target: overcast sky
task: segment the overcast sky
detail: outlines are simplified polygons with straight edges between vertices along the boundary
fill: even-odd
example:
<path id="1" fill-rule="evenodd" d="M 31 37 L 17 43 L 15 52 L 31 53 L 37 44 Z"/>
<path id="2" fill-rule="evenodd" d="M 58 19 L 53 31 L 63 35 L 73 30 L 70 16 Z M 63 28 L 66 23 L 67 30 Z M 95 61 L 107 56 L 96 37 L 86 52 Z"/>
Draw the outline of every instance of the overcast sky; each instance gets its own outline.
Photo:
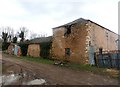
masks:
<path id="1" fill-rule="evenodd" d="M 56 27 L 61 25 L 72 21 L 79 18 L 89 19 L 117 33 L 118 31 L 118 1 L 120 0 L 0 0 L 0 27 L 10 26 L 17 30 L 19 29 L 19 27 L 25 26 L 30 31 L 39 34 L 43 34 L 52 35 L 52 28 Z"/>

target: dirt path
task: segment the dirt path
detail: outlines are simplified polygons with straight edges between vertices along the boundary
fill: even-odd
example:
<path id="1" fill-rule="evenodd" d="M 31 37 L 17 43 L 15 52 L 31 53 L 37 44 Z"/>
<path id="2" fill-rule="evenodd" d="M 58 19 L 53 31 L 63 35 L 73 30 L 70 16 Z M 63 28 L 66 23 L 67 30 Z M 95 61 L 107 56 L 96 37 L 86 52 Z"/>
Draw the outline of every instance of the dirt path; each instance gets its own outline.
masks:
<path id="1" fill-rule="evenodd" d="M 113 79 L 107 76 L 104 76 L 91 73 L 93 72 L 81 71 L 75 70 L 59 67 L 54 65 L 50 65 L 39 63 L 37 63 L 29 61 L 25 61 L 13 58 L 7 55 L 3 55 L 2 58 L 2 60 L 10 63 L 15 65 L 19 65 L 23 68 L 25 68 L 29 70 L 31 72 L 37 75 L 38 79 L 39 77 L 42 78 L 43 78 L 47 80 L 50 84 L 55 85 L 53 84 L 57 84 L 64 85 L 62 84 L 69 85 L 116 85 L 118 84 L 118 80 L 117 79 Z"/>

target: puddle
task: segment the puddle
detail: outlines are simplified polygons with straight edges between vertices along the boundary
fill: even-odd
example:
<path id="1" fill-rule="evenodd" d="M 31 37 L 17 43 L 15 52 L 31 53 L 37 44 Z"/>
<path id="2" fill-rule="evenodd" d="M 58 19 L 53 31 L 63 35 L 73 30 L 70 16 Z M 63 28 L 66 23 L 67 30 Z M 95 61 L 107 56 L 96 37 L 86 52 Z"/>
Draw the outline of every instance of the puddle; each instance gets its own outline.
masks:
<path id="1" fill-rule="evenodd" d="M 46 83 L 47 82 L 43 79 L 34 79 L 34 80 L 31 78 L 28 79 L 27 75 L 23 74 L 26 76 L 24 78 L 17 74 L 12 74 L 10 75 L 4 75 L 0 76 L 0 80 L 1 78 L 0 82 L 0 86 L 5 85 L 45 85 Z M 26 79 L 28 80 L 25 80 Z"/>
<path id="2" fill-rule="evenodd" d="M 33 80 L 27 83 L 26 85 L 45 85 L 46 83 L 47 82 L 43 79 L 37 79 Z"/>
<path id="3" fill-rule="evenodd" d="M 14 65 L 7 63 L 4 62 L 3 67 L 2 65 L 3 71 L 3 72 L 1 76 L 0 77 L 0 86 L 7 85 L 46 85 L 47 84 L 46 80 L 40 77 L 34 73 L 29 71 L 29 70 L 26 69 L 21 67 L 20 65 Z"/>
<path id="4" fill-rule="evenodd" d="M 9 75 L 4 75 L 0 76 L 2 77 L 2 85 L 10 85 L 12 83 L 16 82 L 20 77 L 20 76 L 13 74 Z"/>

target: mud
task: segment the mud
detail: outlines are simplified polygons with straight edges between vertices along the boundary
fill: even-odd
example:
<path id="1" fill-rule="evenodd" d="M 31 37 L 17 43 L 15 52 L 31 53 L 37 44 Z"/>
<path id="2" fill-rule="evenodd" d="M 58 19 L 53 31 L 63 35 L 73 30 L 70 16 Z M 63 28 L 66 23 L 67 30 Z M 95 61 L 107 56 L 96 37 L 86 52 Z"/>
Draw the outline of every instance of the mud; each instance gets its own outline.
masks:
<path id="1" fill-rule="evenodd" d="M 2 82 L 0 82 L 0 85 L 44 85 L 48 83 L 43 79 L 37 76 L 35 76 L 37 75 L 33 73 L 28 70 L 20 65 L 16 64 L 6 61 L 2 61 L 2 74 L 0 78 L 2 79 Z"/>

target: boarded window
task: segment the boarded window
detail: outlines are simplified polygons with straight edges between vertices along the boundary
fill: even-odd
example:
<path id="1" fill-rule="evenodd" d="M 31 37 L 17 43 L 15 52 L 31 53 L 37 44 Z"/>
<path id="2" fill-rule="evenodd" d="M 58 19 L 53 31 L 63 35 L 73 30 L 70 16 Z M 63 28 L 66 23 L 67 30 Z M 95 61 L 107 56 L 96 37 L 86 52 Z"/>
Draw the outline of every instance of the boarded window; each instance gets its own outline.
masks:
<path id="1" fill-rule="evenodd" d="M 65 54 L 66 56 L 70 56 L 70 48 L 65 48 Z"/>

